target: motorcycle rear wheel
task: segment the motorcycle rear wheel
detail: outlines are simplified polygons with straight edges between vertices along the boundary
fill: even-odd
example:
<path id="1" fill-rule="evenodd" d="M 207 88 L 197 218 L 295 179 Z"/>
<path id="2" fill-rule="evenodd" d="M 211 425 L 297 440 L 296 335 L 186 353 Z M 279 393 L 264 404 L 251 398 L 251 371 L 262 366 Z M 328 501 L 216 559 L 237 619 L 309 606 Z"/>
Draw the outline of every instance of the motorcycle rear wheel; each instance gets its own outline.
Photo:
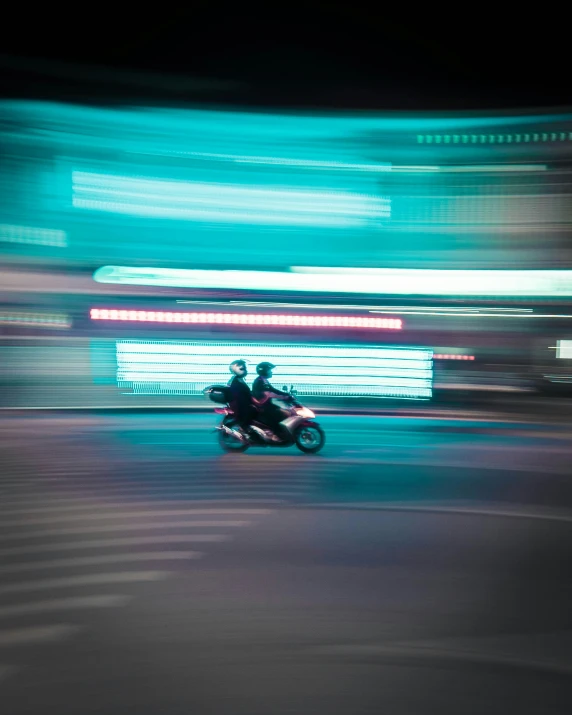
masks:
<path id="1" fill-rule="evenodd" d="M 251 446 L 247 443 L 242 442 L 232 436 L 227 434 L 224 430 L 220 430 L 218 436 L 219 444 L 224 451 L 229 452 L 241 453 L 246 451 Z M 224 420 L 223 424 L 231 429 L 236 426 L 236 422 L 233 420 Z"/>

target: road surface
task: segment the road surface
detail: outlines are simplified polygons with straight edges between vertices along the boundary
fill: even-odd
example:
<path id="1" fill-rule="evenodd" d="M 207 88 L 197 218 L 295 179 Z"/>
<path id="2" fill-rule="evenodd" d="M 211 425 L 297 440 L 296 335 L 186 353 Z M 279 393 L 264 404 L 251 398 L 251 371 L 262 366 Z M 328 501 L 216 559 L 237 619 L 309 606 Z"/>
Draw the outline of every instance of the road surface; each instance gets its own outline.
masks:
<path id="1" fill-rule="evenodd" d="M 572 594 L 572 441 L 565 426 L 428 419 L 324 416 L 328 442 L 322 454 L 311 458 L 291 450 L 254 450 L 239 456 L 219 452 L 210 415 L 150 415 L 7 417 L 0 421 L 2 472 L 0 486 L 0 698 L 8 713 L 218 713 L 480 713 L 484 712 L 563 713 L 571 712 Z"/>

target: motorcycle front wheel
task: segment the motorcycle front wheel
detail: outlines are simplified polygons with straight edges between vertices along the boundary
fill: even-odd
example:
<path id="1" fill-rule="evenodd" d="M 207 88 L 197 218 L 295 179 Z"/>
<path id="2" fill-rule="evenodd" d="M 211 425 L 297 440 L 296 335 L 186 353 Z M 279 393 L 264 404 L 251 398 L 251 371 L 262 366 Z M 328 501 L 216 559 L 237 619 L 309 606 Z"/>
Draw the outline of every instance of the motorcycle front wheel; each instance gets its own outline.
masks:
<path id="1" fill-rule="evenodd" d="M 311 425 L 303 425 L 295 432 L 295 442 L 298 449 L 305 453 L 316 453 L 320 451 L 325 444 L 325 433 L 318 425 L 313 424 Z"/>

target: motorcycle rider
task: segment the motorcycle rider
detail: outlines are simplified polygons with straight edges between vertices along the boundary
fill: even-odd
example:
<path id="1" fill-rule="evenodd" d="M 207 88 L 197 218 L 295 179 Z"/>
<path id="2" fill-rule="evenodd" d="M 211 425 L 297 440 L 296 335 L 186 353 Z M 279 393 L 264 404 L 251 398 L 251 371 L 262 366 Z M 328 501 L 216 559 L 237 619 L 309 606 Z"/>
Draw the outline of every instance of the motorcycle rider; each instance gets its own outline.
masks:
<path id="1" fill-rule="evenodd" d="M 295 402 L 293 395 L 291 393 L 282 391 L 272 386 L 269 380 L 273 375 L 272 371 L 276 366 L 269 362 L 262 362 L 257 365 L 256 369 L 258 376 L 253 382 L 252 391 L 253 403 L 256 409 L 259 411 L 262 422 L 270 427 L 274 433 L 273 441 L 282 441 L 279 436 L 280 428 L 280 423 L 284 418 L 283 412 L 278 406 L 273 403 L 272 399 L 279 399 L 288 402 Z"/>
<path id="2" fill-rule="evenodd" d="M 247 374 L 247 368 L 246 361 L 242 359 L 236 359 L 229 366 L 230 371 L 233 375 L 228 382 L 229 394 L 229 404 L 233 412 L 239 426 L 243 432 L 248 433 L 250 424 L 254 416 L 255 409 L 253 403 L 251 390 L 245 382 L 245 378 Z"/>

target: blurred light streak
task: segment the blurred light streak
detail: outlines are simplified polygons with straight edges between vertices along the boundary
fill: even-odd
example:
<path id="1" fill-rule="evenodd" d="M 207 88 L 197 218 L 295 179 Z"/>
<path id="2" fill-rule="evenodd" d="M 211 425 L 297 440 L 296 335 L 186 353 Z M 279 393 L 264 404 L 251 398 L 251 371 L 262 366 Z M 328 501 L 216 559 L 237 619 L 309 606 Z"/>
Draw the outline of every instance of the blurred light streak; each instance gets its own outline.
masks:
<path id="1" fill-rule="evenodd" d="M 64 248 L 68 245 L 66 232 L 61 230 L 41 228 L 17 225 L 0 224 L 0 242 L 41 245 Z"/>
<path id="2" fill-rule="evenodd" d="M 175 303 L 180 304 L 209 305 L 223 305 L 247 307 L 260 307 L 298 309 L 342 310 L 365 311 L 372 313 L 378 313 L 428 315 L 436 314 L 451 315 L 477 315 L 508 317 L 556 317 L 534 314 L 532 308 L 486 307 L 474 307 L 466 306 L 460 307 L 438 306 L 387 306 L 356 304 L 345 304 L 295 303 L 260 301 L 240 301 L 236 300 L 224 301 L 213 301 L 176 299 Z"/>
<path id="3" fill-rule="evenodd" d="M 446 166 L 440 167 L 440 172 L 455 173 L 477 173 L 481 172 L 485 173 L 508 172 L 528 172 L 545 171 L 549 168 L 544 164 L 511 164 L 489 165 L 480 165 Z"/>
<path id="4" fill-rule="evenodd" d="M 572 359 L 572 340 L 558 340 L 556 350 L 556 357 L 559 359 Z"/>
<path id="5" fill-rule="evenodd" d="M 467 309 L 456 309 L 438 308 L 428 309 L 418 308 L 420 309 L 386 310 L 370 310 L 369 313 L 390 313 L 404 315 L 447 316 L 448 317 L 475 317 L 479 318 L 486 317 L 511 318 L 526 318 L 549 317 L 557 317 L 555 316 L 546 316 L 532 313 L 532 311 L 520 313 L 508 310 L 504 313 L 501 308 L 496 312 L 486 312 L 485 310 Z"/>
<path id="6" fill-rule="evenodd" d="M 509 144 L 559 142 L 572 141 L 572 132 L 564 131 L 556 132 L 526 132 L 506 134 L 505 133 L 485 134 L 476 133 L 466 134 L 431 134 L 425 135 L 421 134 L 417 135 L 417 144 Z"/>
<path id="7" fill-rule="evenodd" d="M 475 359 L 474 355 L 451 354 L 434 354 L 433 357 L 436 360 L 455 360 L 474 361 Z"/>
<path id="8" fill-rule="evenodd" d="M 331 190 L 313 191 L 294 188 L 272 189 L 253 186 L 140 178 L 73 171 L 73 206 L 80 208 L 150 217 L 237 223 L 340 227 L 361 225 L 369 219 L 390 217 L 390 200 L 374 196 Z"/>
<path id="9" fill-rule="evenodd" d="M 67 329 L 71 328 L 72 322 L 69 316 L 64 314 L 54 314 L 33 312 L 8 312 L 0 311 L 0 324 L 7 325 L 12 325 L 58 329 Z"/>
<path id="10" fill-rule="evenodd" d="M 401 330 L 403 326 L 401 320 L 393 319 L 341 316 L 276 315 L 243 313 L 208 313 L 132 310 L 93 308 L 89 312 L 91 320 L 103 320 L 184 324 L 217 324 L 259 326 L 329 327 Z"/>
<path id="11" fill-rule="evenodd" d="M 312 279 L 325 278 L 333 282 L 348 277 L 347 285 L 339 284 L 338 290 L 354 289 L 350 292 L 373 292 L 383 286 L 383 293 L 417 295 L 452 295 L 465 296 L 472 295 L 498 297 L 503 296 L 572 296 L 572 270 L 485 270 L 395 269 L 291 266 L 290 272 L 308 275 Z M 361 290 L 357 290 L 360 281 L 363 285 Z"/>
<path id="12" fill-rule="evenodd" d="M 254 156 L 197 152 L 179 152 L 183 155 L 213 160 L 230 161 L 245 164 L 254 164 L 288 166 L 326 170 L 353 170 L 375 172 L 384 172 L 391 171 L 392 167 L 391 163 L 378 163 L 374 164 L 352 163 L 347 163 L 335 161 L 323 161 L 304 159 L 294 159 L 266 156 Z"/>
<path id="13" fill-rule="evenodd" d="M 190 152 L 177 152 L 186 156 L 211 160 L 228 161 L 243 164 L 254 164 L 328 170 L 351 170 L 379 173 L 389 172 L 410 173 L 470 173 L 523 172 L 546 171 L 548 167 L 544 164 L 494 164 L 472 165 L 398 165 L 387 162 L 370 164 L 332 161 L 322 161 L 306 159 L 293 159 L 282 157 L 224 154 L 188 151 Z"/>
<path id="14" fill-rule="evenodd" d="M 320 267 L 292 266 L 288 272 L 230 270 L 202 270 L 112 266 L 107 265 L 96 270 L 93 277 L 96 282 L 169 287 L 313 292 L 427 296 L 536 297 L 572 297 L 572 270 L 466 270 L 398 269 Z"/>
<path id="15" fill-rule="evenodd" d="M 374 173 L 396 172 L 401 173 L 474 173 L 523 172 L 546 171 L 548 167 L 544 164 L 517 164 L 513 163 L 501 164 L 463 165 L 454 164 L 448 165 L 400 165 L 389 162 L 375 163 L 362 163 L 265 156 L 228 154 L 180 150 L 171 152 L 176 155 L 213 161 L 229 161 L 234 163 L 243 164 L 276 166 L 335 171 L 360 171 Z"/>
<path id="16" fill-rule="evenodd" d="M 448 165 L 435 166 L 393 165 L 390 169 L 395 172 L 406 173 L 500 173 L 547 171 L 548 167 L 544 164 L 510 164 L 456 165 L 452 164 Z"/>
<path id="17" fill-rule="evenodd" d="M 229 376 L 228 365 L 233 358 L 240 357 L 253 365 L 263 360 L 271 360 L 278 365 L 276 380 L 297 386 L 299 396 L 323 395 L 424 398 L 432 397 L 432 350 L 376 346 L 277 344 L 231 341 L 195 341 L 117 340 L 116 345 L 117 377 L 118 386 L 131 388 L 136 394 L 200 394 L 208 384 L 226 382 Z"/>

